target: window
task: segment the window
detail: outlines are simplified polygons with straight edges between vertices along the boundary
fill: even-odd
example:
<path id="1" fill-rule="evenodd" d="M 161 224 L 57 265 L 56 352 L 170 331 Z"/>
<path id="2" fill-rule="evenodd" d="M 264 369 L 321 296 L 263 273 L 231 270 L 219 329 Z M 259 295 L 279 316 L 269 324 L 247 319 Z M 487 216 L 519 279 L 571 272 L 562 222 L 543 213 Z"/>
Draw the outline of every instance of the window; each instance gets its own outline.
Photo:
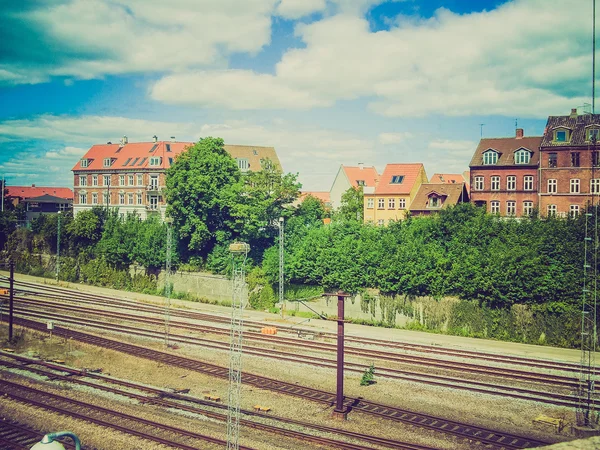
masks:
<path id="1" fill-rule="evenodd" d="M 357 184 L 357 186 L 365 186 L 365 180 L 356 180 Z"/>
<path id="2" fill-rule="evenodd" d="M 156 196 L 152 196 L 150 197 L 149 198 L 149 202 L 148 209 L 153 210 L 157 210 L 158 208 L 158 197 Z"/>
<path id="3" fill-rule="evenodd" d="M 580 193 L 580 180 L 578 179 L 571 179 L 570 182 L 570 193 Z"/>
<path id="4" fill-rule="evenodd" d="M 569 213 L 570 217 L 576 217 L 579 213 L 579 205 L 570 205 L 570 208 Z"/>
<path id="5" fill-rule="evenodd" d="M 567 142 L 569 139 L 569 131 L 565 129 L 559 129 L 554 131 L 554 141 L 557 142 Z"/>
<path id="6" fill-rule="evenodd" d="M 87 194 L 85 193 L 80 193 L 79 196 L 79 203 L 82 204 L 87 204 Z"/>
<path id="7" fill-rule="evenodd" d="M 158 175 L 154 175 L 150 176 L 150 187 L 153 189 L 157 189 L 159 185 L 159 180 Z"/>
<path id="8" fill-rule="evenodd" d="M 388 203 L 388 209 L 395 209 L 395 198 L 389 198 Z"/>
<path id="9" fill-rule="evenodd" d="M 89 164 L 89 160 L 87 159 L 82 159 L 80 162 L 80 166 L 83 168 L 87 168 Z"/>
<path id="10" fill-rule="evenodd" d="M 432 208 L 436 208 L 441 206 L 441 203 L 439 197 L 435 196 L 433 196 L 429 198 L 429 201 L 428 206 Z"/>
<path id="11" fill-rule="evenodd" d="M 507 207 L 506 212 L 507 216 L 514 216 L 516 213 L 516 202 L 514 201 L 507 201 Z"/>
<path id="12" fill-rule="evenodd" d="M 151 153 L 155 151 L 158 146 L 158 145 L 156 142 L 151 148 L 149 151 L 149 153 Z"/>
<path id="13" fill-rule="evenodd" d="M 531 201 L 524 201 L 523 204 L 523 215 L 526 216 L 531 216 L 533 212 L 533 202 Z"/>
<path id="14" fill-rule="evenodd" d="M 574 167 L 580 167 L 580 153 L 578 152 L 572 152 L 571 155 L 571 166 Z"/>
<path id="15" fill-rule="evenodd" d="M 237 159 L 238 168 L 243 172 L 249 170 L 250 164 L 249 165 L 249 160 L 246 158 L 237 158 L 236 161 Z"/>
<path id="16" fill-rule="evenodd" d="M 549 179 L 547 183 L 547 193 L 557 193 L 557 180 L 555 179 Z"/>
<path id="17" fill-rule="evenodd" d="M 125 186 L 125 175 L 120 175 L 119 178 L 119 186 Z"/>
<path id="18" fill-rule="evenodd" d="M 516 190 L 516 176 L 507 176 L 507 190 Z"/>
<path id="19" fill-rule="evenodd" d="M 143 157 L 138 164 L 138 167 L 142 166 L 146 161 L 147 159 L 147 157 Z"/>
<path id="20" fill-rule="evenodd" d="M 500 177 L 498 176 L 492 176 L 491 179 L 491 190 L 496 191 L 500 190 Z"/>
<path id="21" fill-rule="evenodd" d="M 161 162 L 161 157 L 151 157 L 150 160 L 150 166 L 159 166 Z"/>
<path id="22" fill-rule="evenodd" d="M 384 226 L 384 221 L 383 219 L 379 219 L 378 222 L 378 226 Z"/>
<path id="23" fill-rule="evenodd" d="M 105 192 L 104 195 L 104 200 L 107 205 L 110 204 L 110 196 L 109 192 Z"/>
<path id="24" fill-rule="evenodd" d="M 119 203 L 120 205 L 124 205 L 125 203 L 125 195 L 124 193 L 120 193 L 119 196 Z"/>
<path id="25" fill-rule="evenodd" d="M 112 164 L 112 159 L 110 158 L 104 158 L 103 163 L 103 167 L 110 167 Z"/>
<path id="26" fill-rule="evenodd" d="M 404 175 L 393 175 L 392 177 L 391 184 L 402 184 L 404 179 Z"/>
<path id="27" fill-rule="evenodd" d="M 255 149 L 253 149 L 253 155 L 257 156 L 258 155 L 258 151 Z"/>
<path id="28" fill-rule="evenodd" d="M 173 158 L 171 157 L 168 158 L 169 166 L 172 166 L 173 162 Z"/>
<path id="29" fill-rule="evenodd" d="M 81 175 L 83 176 L 79 176 L 79 186 L 87 186 L 87 176 L 85 175 Z"/>
<path id="30" fill-rule="evenodd" d="M 500 202 L 498 201 L 491 201 L 490 204 L 490 213 L 495 214 L 499 214 L 500 210 Z"/>
<path id="31" fill-rule="evenodd" d="M 600 179 L 591 179 L 590 182 L 590 193 L 595 194 L 599 194 L 600 192 Z"/>
<path id="32" fill-rule="evenodd" d="M 385 205 L 385 199 L 383 198 L 379 198 L 378 201 L 378 209 L 384 209 Z"/>
<path id="33" fill-rule="evenodd" d="M 599 152 L 597 151 L 592 151 L 592 165 L 595 167 L 599 166 L 600 164 Z"/>
<path id="34" fill-rule="evenodd" d="M 406 209 L 406 199 L 402 198 L 398 200 L 398 208 L 401 209 Z"/>
<path id="35" fill-rule="evenodd" d="M 128 158 L 123 164 L 123 166 L 127 166 L 127 165 L 132 159 L 133 158 Z"/>
<path id="36" fill-rule="evenodd" d="M 557 212 L 557 206 L 555 205 L 548 205 L 547 210 L 547 214 L 550 218 L 550 216 L 555 216 Z"/>
<path id="37" fill-rule="evenodd" d="M 367 198 L 367 208 L 371 209 L 374 208 L 374 199 L 372 198 Z"/>
<path id="38" fill-rule="evenodd" d="M 139 157 L 137 157 L 132 161 L 131 166 L 134 166 L 139 159 Z"/>
<path id="39" fill-rule="evenodd" d="M 142 205 L 143 203 L 143 197 L 141 193 L 138 193 L 137 196 L 137 203 L 138 205 Z"/>
<path id="40" fill-rule="evenodd" d="M 134 184 L 134 175 L 129 175 L 128 178 L 128 184 L 129 186 L 133 186 Z"/>
<path id="41" fill-rule="evenodd" d="M 94 205 L 98 204 L 98 194 L 96 193 L 92 193 L 92 204 Z"/>
<path id="42" fill-rule="evenodd" d="M 497 163 L 498 159 L 498 154 L 496 151 L 492 150 L 487 150 L 487 151 L 483 153 L 483 164 L 486 165 L 492 165 Z"/>
<path id="43" fill-rule="evenodd" d="M 137 186 L 142 186 L 143 184 L 143 176 L 142 174 L 138 174 L 137 177 Z"/>
<path id="44" fill-rule="evenodd" d="M 598 141 L 600 129 L 596 128 L 588 128 L 586 132 L 586 140 L 589 141 Z"/>
<path id="45" fill-rule="evenodd" d="M 475 184 L 474 186 L 474 190 L 480 191 L 484 189 L 484 177 L 482 176 L 476 176 L 474 179 Z"/>
<path id="46" fill-rule="evenodd" d="M 98 186 L 98 175 L 93 175 L 92 178 L 92 185 L 94 186 Z"/>
<path id="47" fill-rule="evenodd" d="M 526 175 L 525 177 L 524 175 L 524 190 L 533 190 L 533 179 L 534 177 L 530 175 Z"/>
<path id="48" fill-rule="evenodd" d="M 134 195 L 133 193 L 129 193 L 128 196 L 128 203 L 129 205 L 133 205 L 134 203 Z"/>
<path id="49" fill-rule="evenodd" d="M 521 149 L 516 152 L 515 153 L 515 164 L 527 164 L 530 162 L 531 154 L 528 150 L 524 149 Z"/>
<path id="50" fill-rule="evenodd" d="M 111 184 L 111 176 L 109 175 L 104 175 L 103 178 L 103 182 L 104 186 L 110 186 Z"/>
<path id="51" fill-rule="evenodd" d="M 548 166 L 550 168 L 556 168 L 557 166 L 557 153 L 549 153 Z"/>
<path id="52" fill-rule="evenodd" d="M 166 144 L 166 150 L 167 152 L 171 152 L 171 146 L 170 144 Z"/>

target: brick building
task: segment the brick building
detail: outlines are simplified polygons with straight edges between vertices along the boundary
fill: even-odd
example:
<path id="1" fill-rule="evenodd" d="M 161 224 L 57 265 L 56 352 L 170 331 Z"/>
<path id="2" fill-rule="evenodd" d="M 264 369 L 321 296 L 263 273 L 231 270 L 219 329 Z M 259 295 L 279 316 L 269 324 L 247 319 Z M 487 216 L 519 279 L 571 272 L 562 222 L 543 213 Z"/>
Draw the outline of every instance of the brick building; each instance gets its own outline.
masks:
<path id="1" fill-rule="evenodd" d="M 471 202 L 486 209 L 490 213 L 518 217 L 530 215 L 538 209 L 538 166 L 540 158 L 540 145 L 543 137 L 523 137 L 523 129 L 517 129 L 515 137 L 481 139 L 470 164 L 470 192 Z"/>
<path id="2" fill-rule="evenodd" d="M 73 168 L 75 194 L 73 204 L 74 213 L 97 206 L 117 208 L 120 214 L 135 213 L 144 219 L 150 215 L 157 214 L 164 218 L 166 205 L 163 193 L 165 186 L 166 171 L 172 164 L 176 156 L 194 143 L 189 142 L 163 141 L 129 143 L 125 136 L 120 144 L 105 144 L 92 146 Z M 243 172 L 261 170 L 261 160 L 271 160 L 276 167 L 282 169 L 274 147 L 224 145 L 225 149 L 237 162 L 239 168 Z"/>
<path id="3" fill-rule="evenodd" d="M 592 194 L 600 194 L 600 160 L 598 154 L 597 141 L 600 131 L 600 114 L 589 114 L 579 115 L 576 109 L 572 109 L 571 114 L 566 116 L 549 116 L 548 121 L 540 147 L 541 157 L 539 169 L 540 177 L 540 212 L 541 216 L 556 215 L 562 216 L 579 214 L 591 199 Z"/>

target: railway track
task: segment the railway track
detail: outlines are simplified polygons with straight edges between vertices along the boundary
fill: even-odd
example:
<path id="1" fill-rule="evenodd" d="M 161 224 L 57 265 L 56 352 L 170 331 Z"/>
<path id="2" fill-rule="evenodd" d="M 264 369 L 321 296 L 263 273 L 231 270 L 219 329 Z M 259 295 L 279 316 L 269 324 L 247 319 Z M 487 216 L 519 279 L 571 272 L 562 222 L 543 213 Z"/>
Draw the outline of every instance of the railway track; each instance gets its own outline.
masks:
<path id="1" fill-rule="evenodd" d="M 45 434 L 34 430 L 26 426 L 13 421 L 9 421 L 5 419 L 0 421 L 0 445 L 3 450 L 30 450 L 32 446 L 39 442 Z M 62 445 L 68 450 L 74 450 L 75 448 L 72 444 L 61 441 Z"/>
<path id="2" fill-rule="evenodd" d="M 346 343 L 350 342 L 415 352 L 437 354 L 461 358 L 476 359 L 504 364 L 518 365 L 520 368 L 529 367 L 552 370 L 581 373 L 581 366 L 577 364 L 553 361 L 464 350 L 449 349 L 426 345 L 359 337 L 346 335 Z M 126 308 L 144 312 L 160 314 L 164 312 L 164 308 L 125 299 L 116 299 L 112 297 L 81 292 L 69 289 L 19 281 L 15 281 L 15 285 L 20 293 L 27 294 L 33 294 L 56 300 L 77 301 L 106 306 L 111 305 L 121 308 Z M 230 317 L 190 311 L 172 309 L 173 316 L 229 325 Z M 249 330 L 258 331 L 266 324 L 245 319 L 245 327 Z M 277 331 L 291 334 L 297 334 L 299 328 L 279 325 Z M 319 337 L 335 339 L 335 333 L 319 332 Z M 436 360 L 430 359 L 413 359 L 417 363 L 440 362 Z M 7 277 L 0 276 L 0 284 L 6 284 Z M 365 353 L 365 348 L 357 348 L 356 350 Z M 268 339 L 274 339 L 270 336 L 264 336 Z M 306 339 L 302 341 L 303 345 L 307 343 Z M 593 370 L 600 372 L 600 367 Z M 276 339 L 280 339 L 283 337 L 278 335 Z M 519 370 L 526 374 L 530 372 Z"/>
<path id="3" fill-rule="evenodd" d="M 535 439 L 501 432 L 402 409 L 387 405 L 371 402 L 358 398 L 345 397 L 344 402 L 349 409 L 391 420 L 462 438 L 474 442 L 478 442 L 498 448 L 514 449 L 536 447 L 549 443 Z M 101 337 L 63 328 L 56 328 L 54 334 L 67 338 L 71 338 L 89 344 L 106 348 L 143 358 L 202 373 L 224 379 L 228 379 L 228 369 L 218 366 L 191 359 Z M 253 374 L 243 373 L 242 382 L 259 388 L 297 397 L 329 405 L 333 405 L 336 401 L 334 393 L 276 380 Z M 40 331 L 45 331 L 45 324 L 22 318 L 16 318 L 15 322 L 22 326 Z"/>
<path id="4" fill-rule="evenodd" d="M 221 421 L 227 421 L 227 415 L 223 412 L 216 412 L 212 410 L 226 410 L 228 406 L 206 401 L 194 397 L 123 380 L 119 380 L 102 375 L 71 368 L 65 366 L 3 352 L 0 352 L 1 356 L 15 361 L 14 363 L 0 360 L 0 366 L 13 369 L 24 370 L 43 376 L 52 381 L 59 381 L 88 387 L 108 392 L 135 400 L 141 404 L 158 406 L 171 411 L 176 410 L 188 413 L 201 415 Z M 240 410 L 244 416 L 264 419 L 284 425 L 298 427 L 303 430 L 311 430 L 349 439 L 358 440 L 391 448 L 403 450 L 434 450 L 432 448 L 389 439 L 381 438 L 368 434 L 357 433 L 295 420 L 247 410 Z M 282 436 L 334 448 L 354 450 L 368 449 L 362 445 L 314 435 L 277 426 L 273 426 L 253 420 L 241 419 L 240 424 L 245 427 L 256 429 Z M 131 391 L 143 392 L 143 396 Z M 205 407 L 189 406 L 189 403 Z"/>
<path id="5" fill-rule="evenodd" d="M 536 401 L 566 407 L 577 407 L 579 401 L 575 396 L 493 384 L 471 380 L 385 368 L 378 368 L 378 376 L 387 378 L 396 379 L 455 389 L 460 389 L 492 395 L 500 395 L 523 400 Z M 92 319 L 79 319 L 72 316 L 65 316 L 54 313 L 42 312 L 24 309 L 20 307 L 15 310 L 20 316 L 24 311 L 26 316 L 46 320 L 50 319 L 59 321 L 64 324 L 73 324 L 79 326 L 87 326 L 117 333 L 125 333 L 146 338 L 163 339 L 165 334 L 153 330 L 140 328 L 137 324 L 133 326 L 118 325 Z M 333 369 L 336 367 L 334 360 L 294 353 L 278 351 L 271 349 L 267 351 L 263 349 L 246 345 L 244 350 L 245 354 Z M 171 332 L 169 339 L 171 343 L 191 344 L 224 351 L 229 351 L 229 345 L 225 342 L 216 341 L 175 334 Z M 153 319 L 141 316 L 129 316 L 122 313 L 107 314 L 103 311 L 95 311 L 95 316 L 106 316 L 121 320 L 125 320 L 129 317 L 138 321 L 162 326 L 164 322 L 158 319 Z M 368 366 L 346 362 L 345 367 L 346 372 L 363 373 Z M 197 326 L 188 324 L 181 324 L 182 327 L 197 331 Z M 86 313 L 79 308 L 73 307 L 73 312 Z M 180 326 L 175 322 L 171 321 L 170 327 L 174 328 Z M 577 384 L 567 384 L 568 387 L 575 388 Z M 538 380 L 538 378 L 531 376 L 531 380 Z"/>

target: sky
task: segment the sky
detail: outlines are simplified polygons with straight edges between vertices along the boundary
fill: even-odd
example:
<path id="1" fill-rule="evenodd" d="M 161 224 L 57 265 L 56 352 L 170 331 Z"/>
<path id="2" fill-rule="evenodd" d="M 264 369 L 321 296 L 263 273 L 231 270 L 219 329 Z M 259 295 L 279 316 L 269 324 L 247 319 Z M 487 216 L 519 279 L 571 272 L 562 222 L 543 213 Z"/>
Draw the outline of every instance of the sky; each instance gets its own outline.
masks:
<path id="1" fill-rule="evenodd" d="M 130 142 L 151 141 L 153 136 L 191 142 L 207 136 L 222 137 L 226 143 L 275 147 L 285 172 L 297 173 L 304 190 L 329 191 L 340 165 L 374 165 L 381 173 L 386 163 L 423 163 L 430 178 L 435 172 L 458 173 L 466 170 L 480 138 L 514 136 L 516 125 L 528 136 L 542 135 L 548 115 L 564 115 L 592 100 L 592 0 L 25 0 L 0 2 L 0 173 L 10 185 L 73 186 L 72 168 L 91 146 L 128 137 Z"/>

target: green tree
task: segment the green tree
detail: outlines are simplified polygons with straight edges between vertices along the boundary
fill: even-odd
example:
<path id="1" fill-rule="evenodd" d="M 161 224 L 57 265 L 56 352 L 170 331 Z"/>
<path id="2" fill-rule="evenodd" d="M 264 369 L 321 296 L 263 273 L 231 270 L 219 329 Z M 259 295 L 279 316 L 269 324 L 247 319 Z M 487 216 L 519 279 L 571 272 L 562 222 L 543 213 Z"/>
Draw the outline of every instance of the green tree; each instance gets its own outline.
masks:
<path id="1" fill-rule="evenodd" d="M 223 139 L 208 137 L 203 139 L 180 154 L 168 170 L 166 182 L 167 188 L 165 195 L 168 203 L 167 214 L 174 219 L 174 227 L 178 230 L 181 247 L 187 257 L 197 254 L 205 258 L 216 244 L 226 242 L 237 236 L 240 225 L 236 210 L 242 191 L 241 174 L 235 162 L 225 150 Z"/>
<path id="2" fill-rule="evenodd" d="M 364 206 L 363 200 L 364 196 L 362 186 L 356 187 L 351 187 L 342 194 L 341 203 L 339 210 L 340 217 L 345 220 L 349 220 L 362 222 L 363 218 Z"/>

